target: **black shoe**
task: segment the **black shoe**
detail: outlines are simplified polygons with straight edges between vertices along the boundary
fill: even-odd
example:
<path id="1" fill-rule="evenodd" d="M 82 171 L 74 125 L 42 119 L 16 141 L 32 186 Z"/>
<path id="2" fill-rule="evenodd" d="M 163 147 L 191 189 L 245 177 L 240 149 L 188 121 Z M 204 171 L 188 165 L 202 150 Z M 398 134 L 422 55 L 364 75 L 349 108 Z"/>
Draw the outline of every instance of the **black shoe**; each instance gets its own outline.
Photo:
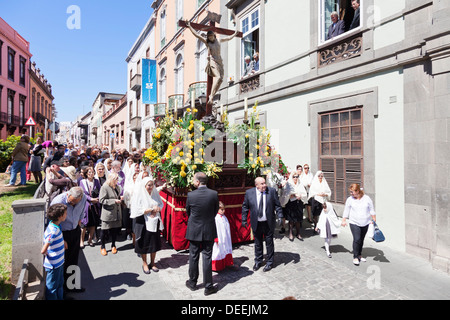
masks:
<path id="1" fill-rule="evenodd" d="M 282 227 L 279 232 L 280 234 L 284 234 L 285 232 L 285 228 Z"/>
<path id="2" fill-rule="evenodd" d="M 196 289 L 196 284 L 194 283 L 190 280 L 186 280 L 186 284 L 185 282 L 187 289 L 188 287 L 191 291 L 195 291 L 197 288 Z"/>
<path id="3" fill-rule="evenodd" d="M 261 265 L 262 264 L 256 263 L 255 264 L 253 268 L 253 271 L 256 271 L 260 269 Z"/>
<path id="4" fill-rule="evenodd" d="M 272 266 L 270 265 L 266 265 L 263 270 L 265 272 L 267 272 L 271 270 L 272 268 Z"/>
<path id="5" fill-rule="evenodd" d="M 208 288 L 205 288 L 204 293 L 205 296 L 207 296 L 215 293 L 218 292 L 218 287 L 214 285 Z"/>
<path id="6" fill-rule="evenodd" d="M 151 273 L 150 268 L 147 272 L 144 268 L 144 266 L 142 266 L 142 270 L 144 273 L 145 274 L 150 274 Z"/>

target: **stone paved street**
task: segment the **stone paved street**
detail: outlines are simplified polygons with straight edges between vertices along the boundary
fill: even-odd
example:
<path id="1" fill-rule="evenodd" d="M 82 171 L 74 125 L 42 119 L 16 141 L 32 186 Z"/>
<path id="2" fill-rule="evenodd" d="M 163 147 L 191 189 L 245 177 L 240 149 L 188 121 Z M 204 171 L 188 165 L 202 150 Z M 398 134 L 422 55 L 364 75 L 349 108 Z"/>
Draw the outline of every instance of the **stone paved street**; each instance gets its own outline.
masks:
<path id="1" fill-rule="evenodd" d="M 113 255 L 110 251 L 106 257 L 100 256 L 100 246 L 84 248 L 80 257 L 80 264 L 82 275 L 82 286 L 87 289 L 83 294 L 71 294 L 74 299 L 93 300 L 107 300 L 111 299 L 128 300 L 240 300 L 280 300 L 288 296 L 292 296 L 299 300 L 341 300 L 345 299 L 370 300 L 450 299 L 450 276 L 432 269 L 429 263 L 416 257 L 389 249 L 389 241 L 378 243 L 366 238 L 363 254 L 368 260 L 359 266 L 353 266 L 351 250 L 352 240 L 349 228 L 344 228 L 338 238 L 333 239 L 331 245 L 332 259 L 326 256 L 322 239 L 317 236 L 312 236 L 312 229 L 307 225 L 303 230 L 304 243 L 296 239 L 293 243 L 285 236 L 276 231 L 275 247 L 275 267 L 269 272 L 253 271 L 254 247 L 253 243 L 242 244 L 235 247 L 233 253 L 235 268 L 212 274 L 214 281 L 219 287 L 218 293 L 204 297 L 200 262 L 199 290 L 191 291 L 184 286 L 188 273 L 188 251 L 177 252 L 164 242 L 163 248 L 157 255 L 157 265 L 161 271 L 147 275 L 142 272 L 140 259 L 136 255 L 129 239 L 118 243 L 119 254 Z"/>

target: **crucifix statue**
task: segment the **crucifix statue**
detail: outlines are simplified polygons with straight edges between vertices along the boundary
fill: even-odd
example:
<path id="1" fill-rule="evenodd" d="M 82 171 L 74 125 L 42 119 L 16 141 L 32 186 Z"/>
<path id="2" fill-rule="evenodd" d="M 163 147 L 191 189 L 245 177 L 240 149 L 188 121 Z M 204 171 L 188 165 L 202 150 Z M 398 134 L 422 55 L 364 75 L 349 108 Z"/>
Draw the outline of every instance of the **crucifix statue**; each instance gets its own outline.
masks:
<path id="1" fill-rule="evenodd" d="M 241 37 L 243 36 L 242 32 L 219 28 L 215 27 L 215 23 L 220 23 L 221 15 L 210 12 L 208 12 L 207 20 L 211 23 L 208 25 L 199 24 L 181 20 L 179 22 L 179 27 L 187 27 L 193 34 L 197 38 L 205 44 L 208 50 L 209 56 L 206 71 L 208 75 L 207 95 L 206 112 L 206 117 L 210 117 L 212 114 L 213 99 L 222 84 L 224 76 L 224 70 L 223 61 L 221 55 L 221 43 L 228 41 L 236 37 Z M 195 30 L 203 31 L 207 31 L 206 39 Z M 217 39 L 216 34 L 227 35 L 228 37 Z"/>

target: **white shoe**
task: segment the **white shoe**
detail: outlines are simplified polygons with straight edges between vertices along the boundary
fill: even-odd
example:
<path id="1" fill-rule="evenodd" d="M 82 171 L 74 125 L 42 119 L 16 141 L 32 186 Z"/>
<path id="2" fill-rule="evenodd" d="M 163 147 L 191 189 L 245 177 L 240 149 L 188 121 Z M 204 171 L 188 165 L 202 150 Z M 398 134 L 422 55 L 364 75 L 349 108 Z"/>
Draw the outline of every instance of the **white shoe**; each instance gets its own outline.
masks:
<path id="1" fill-rule="evenodd" d="M 368 261 L 364 258 L 360 257 L 359 261 L 361 262 L 365 262 Z"/>
<path id="2" fill-rule="evenodd" d="M 353 258 L 353 264 L 357 266 L 359 266 L 360 262 L 359 263 L 359 259 L 355 258 L 354 260 Z"/>

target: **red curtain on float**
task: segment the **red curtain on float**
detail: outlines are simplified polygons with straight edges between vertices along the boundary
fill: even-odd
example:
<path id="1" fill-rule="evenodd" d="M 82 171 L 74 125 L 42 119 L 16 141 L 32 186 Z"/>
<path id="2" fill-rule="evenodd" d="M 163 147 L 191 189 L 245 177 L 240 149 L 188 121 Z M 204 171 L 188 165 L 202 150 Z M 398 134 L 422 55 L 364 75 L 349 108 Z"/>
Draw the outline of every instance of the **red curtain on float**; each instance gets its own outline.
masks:
<path id="1" fill-rule="evenodd" d="M 175 195 L 165 188 L 160 192 L 164 205 L 161 215 L 164 226 L 163 236 L 173 247 L 177 251 L 189 249 L 189 241 L 185 239 L 188 218 L 185 209 L 187 196 L 180 195 Z M 245 192 L 233 192 L 227 193 L 219 193 L 219 200 L 223 202 L 226 208 L 225 214 L 229 222 L 233 245 L 234 244 L 251 241 L 253 240 L 250 224 L 245 228 L 242 227 L 242 204 L 244 200 Z"/>

